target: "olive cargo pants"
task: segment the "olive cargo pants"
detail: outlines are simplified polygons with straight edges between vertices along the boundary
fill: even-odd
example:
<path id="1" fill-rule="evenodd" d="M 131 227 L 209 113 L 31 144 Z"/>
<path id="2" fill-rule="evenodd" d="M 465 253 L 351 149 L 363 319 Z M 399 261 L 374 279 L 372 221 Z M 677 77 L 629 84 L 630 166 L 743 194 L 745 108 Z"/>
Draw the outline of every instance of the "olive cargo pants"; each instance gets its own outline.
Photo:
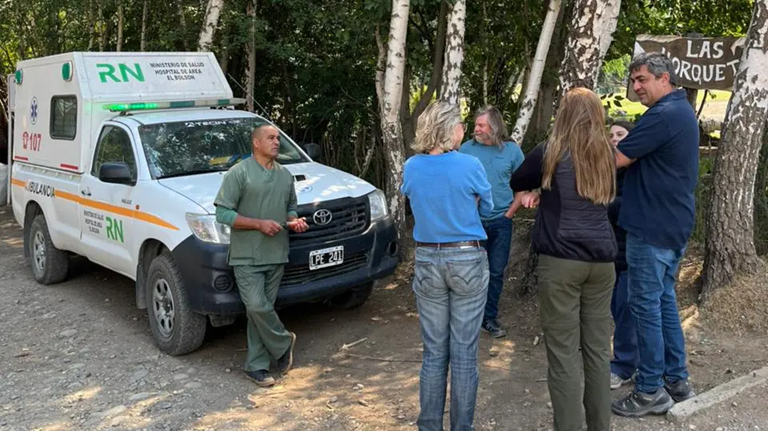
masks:
<path id="1" fill-rule="evenodd" d="M 589 431 L 609 431 L 611 415 L 610 362 L 611 337 L 613 329 L 610 307 L 615 277 L 614 263 L 594 263 L 560 259 L 544 255 L 539 255 L 539 289 L 540 317 L 545 339 L 548 363 L 548 386 L 554 412 L 554 431 L 581 431 L 583 422 L 582 404 L 586 413 L 586 422 Z M 581 393 L 582 361 L 583 361 L 584 389 Z"/>
<path id="2" fill-rule="evenodd" d="M 284 265 L 265 265 L 261 266 L 234 266 L 235 275 L 241 298 L 245 306 L 248 319 L 247 331 L 248 349 L 245 365 L 246 372 L 270 369 L 270 358 L 278 359 L 286 352 L 291 343 L 291 336 L 280 320 L 274 308 L 279 288 L 280 282 L 284 272 Z"/>

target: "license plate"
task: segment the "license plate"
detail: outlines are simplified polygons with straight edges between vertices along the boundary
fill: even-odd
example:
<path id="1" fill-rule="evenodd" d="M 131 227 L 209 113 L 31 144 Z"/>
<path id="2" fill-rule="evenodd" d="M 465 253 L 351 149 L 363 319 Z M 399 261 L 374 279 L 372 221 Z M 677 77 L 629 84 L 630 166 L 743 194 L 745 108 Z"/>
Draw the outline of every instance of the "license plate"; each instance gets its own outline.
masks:
<path id="1" fill-rule="evenodd" d="M 314 270 L 339 265 L 343 263 L 344 257 L 344 246 L 333 247 L 309 252 L 309 269 Z"/>

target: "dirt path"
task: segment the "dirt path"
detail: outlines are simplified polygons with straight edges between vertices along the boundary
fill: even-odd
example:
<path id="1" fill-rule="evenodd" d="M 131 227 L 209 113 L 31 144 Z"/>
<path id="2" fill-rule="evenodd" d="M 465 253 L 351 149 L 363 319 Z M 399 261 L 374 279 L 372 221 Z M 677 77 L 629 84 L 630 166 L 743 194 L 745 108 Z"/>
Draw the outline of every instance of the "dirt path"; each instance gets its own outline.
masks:
<path id="1" fill-rule="evenodd" d="M 241 370 L 244 358 L 245 329 L 242 320 L 230 327 L 211 330 L 203 346 L 195 353 L 181 357 L 164 356 L 153 345 L 145 312 L 135 309 L 132 282 L 79 258 L 67 282 L 54 286 L 37 285 L 23 256 L 21 233 L 8 208 L 0 208 L 0 430 L 96 430 L 100 429 L 153 430 L 412 430 L 418 414 L 418 375 L 422 353 L 417 316 L 410 288 L 387 281 L 378 284 L 370 302 L 360 309 L 347 312 L 334 311 L 318 305 L 296 307 L 280 312 L 286 326 L 298 334 L 296 367 L 272 389 L 259 389 L 243 377 Z M 483 335 L 479 358 L 481 378 L 476 415 L 476 430 L 527 430 L 550 429 L 552 425 L 546 382 L 546 365 L 543 344 L 533 345 L 539 332 L 535 300 L 516 298 L 510 286 L 502 301 L 503 318 L 511 335 L 495 343 Z M 751 337 L 742 339 L 714 338 L 699 334 L 689 341 L 691 371 L 697 389 L 703 390 L 765 364 L 768 338 Z M 631 430 L 690 429 L 667 423 L 662 417 L 630 422 L 616 417 L 614 428 Z M 733 428 L 733 417 L 723 417 L 725 430 Z M 364 342 L 344 351 L 342 346 L 365 338 Z"/>

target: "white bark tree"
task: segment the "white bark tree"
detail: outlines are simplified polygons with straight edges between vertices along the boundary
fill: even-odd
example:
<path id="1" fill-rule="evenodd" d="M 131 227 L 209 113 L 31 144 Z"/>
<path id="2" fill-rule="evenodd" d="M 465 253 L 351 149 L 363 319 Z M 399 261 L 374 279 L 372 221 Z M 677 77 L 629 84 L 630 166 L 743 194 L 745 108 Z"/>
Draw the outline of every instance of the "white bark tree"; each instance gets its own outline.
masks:
<path id="1" fill-rule="evenodd" d="M 565 49 L 565 57 L 561 66 L 560 81 L 560 98 L 570 89 L 578 86 L 593 89 L 596 85 L 603 59 L 609 48 L 617 23 L 620 6 L 620 0 L 575 0 L 569 27 L 569 33 Z"/>
<path id="2" fill-rule="evenodd" d="M 402 183 L 402 175 L 405 159 L 400 112 L 405 64 L 405 52 L 410 4 L 409 0 L 392 0 L 392 9 L 388 41 L 386 48 L 380 38 L 378 31 L 376 35 L 379 46 L 379 68 L 376 75 L 376 87 L 380 105 L 382 135 L 388 173 L 386 193 L 390 211 L 393 217 L 397 228 L 398 238 L 402 238 L 405 233 L 406 226 L 405 219 L 405 201 L 399 190 Z"/>
<path id="3" fill-rule="evenodd" d="M 455 0 L 449 13 L 446 37 L 445 54 L 443 65 L 443 70 L 442 87 L 440 93 L 440 99 L 458 105 L 459 101 L 459 87 L 462 70 L 462 65 L 464 57 L 464 42 L 466 11 L 466 0 Z"/>
<path id="4" fill-rule="evenodd" d="M 542 78 L 553 34 L 556 26 L 556 22 L 562 5 L 562 0 L 550 0 L 548 9 L 537 46 L 528 82 L 525 87 L 526 91 L 518 115 L 517 120 L 511 135 L 512 140 L 521 145 L 531 120 L 538 97 Z"/>
<path id="5" fill-rule="evenodd" d="M 707 218 L 706 252 L 703 277 L 702 300 L 706 301 L 713 290 L 729 285 L 737 275 L 755 273 L 760 263 L 756 253 L 754 241 L 754 205 L 755 183 L 762 140 L 768 115 L 768 75 L 764 72 L 768 66 L 768 0 L 755 0 L 752 19 L 734 86 L 734 92 L 730 101 L 722 138 L 718 148 L 713 182 L 714 188 L 711 208 Z"/>
<path id="6" fill-rule="evenodd" d="M 209 0 L 206 10 L 203 27 L 200 33 L 198 47 L 198 51 L 208 51 L 213 42 L 214 35 L 219 22 L 220 13 L 224 5 L 224 0 Z"/>
<path id="7" fill-rule="evenodd" d="M 621 6 L 621 0 L 605 0 L 605 14 L 600 21 L 600 27 L 598 30 L 598 34 L 600 34 L 600 59 L 601 63 L 608 51 L 613 40 L 613 35 L 616 30 Z"/>

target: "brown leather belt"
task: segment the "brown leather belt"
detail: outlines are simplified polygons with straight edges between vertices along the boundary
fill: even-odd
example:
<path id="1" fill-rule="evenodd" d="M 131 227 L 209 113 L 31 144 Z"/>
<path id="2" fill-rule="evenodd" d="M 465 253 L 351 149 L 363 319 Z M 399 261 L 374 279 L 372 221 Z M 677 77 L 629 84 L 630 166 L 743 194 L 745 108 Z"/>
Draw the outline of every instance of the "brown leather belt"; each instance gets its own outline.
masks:
<path id="1" fill-rule="evenodd" d="M 443 248 L 448 248 L 471 247 L 482 247 L 485 245 L 485 241 L 472 240 L 474 241 L 467 241 L 444 243 L 432 243 L 416 242 L 416 246 L 418 247 Z"/>

